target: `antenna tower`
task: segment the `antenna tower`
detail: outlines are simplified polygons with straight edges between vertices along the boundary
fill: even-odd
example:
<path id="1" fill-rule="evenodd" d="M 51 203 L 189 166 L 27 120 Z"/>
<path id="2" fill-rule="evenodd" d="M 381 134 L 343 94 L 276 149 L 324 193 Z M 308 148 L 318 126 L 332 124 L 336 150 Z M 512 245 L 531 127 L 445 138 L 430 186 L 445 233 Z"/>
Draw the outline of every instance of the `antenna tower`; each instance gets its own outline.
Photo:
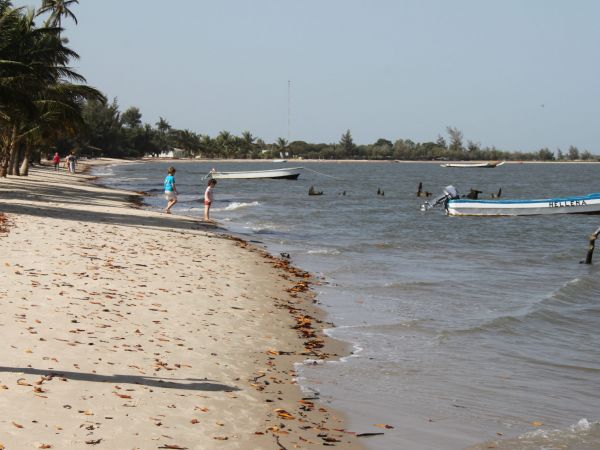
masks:
<path id="1" fill-rule="evenodd" d="M 288 123 L 287 138 L 289 144 L 291 137 L 291 80 L 288 80 Z"/>

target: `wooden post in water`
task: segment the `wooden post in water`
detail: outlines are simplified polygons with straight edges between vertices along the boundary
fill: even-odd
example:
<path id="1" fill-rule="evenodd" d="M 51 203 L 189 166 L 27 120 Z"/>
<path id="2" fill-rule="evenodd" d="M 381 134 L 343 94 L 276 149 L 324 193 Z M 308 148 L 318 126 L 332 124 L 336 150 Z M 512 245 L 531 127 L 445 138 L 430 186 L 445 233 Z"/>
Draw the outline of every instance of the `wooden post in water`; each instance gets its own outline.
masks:
<path id="1" fill-rule="evenodd" d="M 587 264 L 591 264 L 592 262 L 592 258 L 595 246 L 595 242 L 598 237 L 600 234 L 600 226 L 590 237 L 587 255 L 586 256 L 585 261 L 581 261 Z"/>

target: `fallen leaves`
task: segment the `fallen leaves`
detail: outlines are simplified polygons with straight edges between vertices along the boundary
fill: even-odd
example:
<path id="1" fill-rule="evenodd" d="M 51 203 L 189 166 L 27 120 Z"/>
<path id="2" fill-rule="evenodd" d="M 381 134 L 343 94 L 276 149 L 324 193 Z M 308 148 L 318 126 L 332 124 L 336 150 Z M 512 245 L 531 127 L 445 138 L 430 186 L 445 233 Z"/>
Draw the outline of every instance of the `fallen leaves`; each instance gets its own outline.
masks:
<path id="1" fill-rule="evenodd" d="M 373 426 L 380 428 L 387 429 L 394 429 L 394 427 L 390 425 L 386 424 L 374 424 Z"/>
<path id="2" fill-rule="evenodd" d="M 296 418 L 284 409 L 276 409 L 275 411 L 277 414 L 277 416 L 285 420 L 293 420 Z"/>
<path id="3" fill-rule="evenodd" d="M 119 397 L 125 399 L 132 399 L 132 396 L 127 394 L 121 394 L 115 391 L 113 391 L 114 394 Z"/>

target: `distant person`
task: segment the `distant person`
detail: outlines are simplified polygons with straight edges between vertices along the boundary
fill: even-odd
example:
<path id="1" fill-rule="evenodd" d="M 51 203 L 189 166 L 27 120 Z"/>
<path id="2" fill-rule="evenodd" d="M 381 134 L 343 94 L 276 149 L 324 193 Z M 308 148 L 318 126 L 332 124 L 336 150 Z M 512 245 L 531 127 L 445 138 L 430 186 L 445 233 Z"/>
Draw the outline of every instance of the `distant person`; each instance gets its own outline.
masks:
<path id="1" fill-rule="evenodd" d="M 60 156 L 58 152 L 57 151 L 54 155 L 54 158 L 53 156 L 52 161 L 55 171 L 59 172 Z"/>
<path id="2" fill-rule="evenodd" d="M 71 173 L 74 174 L 75 172 L 76 158 L 74 152 L 71 152 L 65 159 L 65 166 L 68 170 L 70 174 Z"/>
<path id="3" fill-rule="evenodd" d="M 213 201 L 213 188 L 217 183 L 217 179 L 211 179 L 208 181 L 208 185 L 205 191 L 204 198 L 204 221 L 211 222 L 209 215 L 211 206 Z"/>
<path id="4" fill-rule="evenodd" d="M 175 182 L 174 174 L 176 173 L 176 169 L 172 166 L 167 169 L 168 174 L 164 180 L 164 184 L 165 198 L 167 201 L 167 206 L 165 210 L 165 214 L 171 214 L 171 209 L 177 202 L 177 192 Z"/>

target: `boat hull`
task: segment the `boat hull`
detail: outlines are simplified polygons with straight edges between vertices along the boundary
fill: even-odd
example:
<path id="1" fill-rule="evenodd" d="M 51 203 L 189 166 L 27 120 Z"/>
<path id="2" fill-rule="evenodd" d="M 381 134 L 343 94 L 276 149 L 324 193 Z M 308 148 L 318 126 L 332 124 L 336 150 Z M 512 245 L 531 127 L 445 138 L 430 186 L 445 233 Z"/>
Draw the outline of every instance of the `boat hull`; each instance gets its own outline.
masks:
<path id="1" fill-rule="evenodd" d="M 451 163 L 441 164 L 442 167 L 453 168 L 495 168 L 503 165 L 505 162 L 488 162 L 484 163 Z"/>
<path id="2" fill-rule="evenodd" d="M 292 168 L 252 171 L 224 172 L 211 172 L 208 177 L 215 179 L 297 179 L 301 173 L 302 167 Z"/>
<path id="3" fill-rule="evenodd" d="M 457 216 L 513 216 L 536 215 L 559 214 L 600 214 L 600 193 L 583 196 L 575 197 L 540 199 L 534 200 L 473 200 L 463 199 L 449 200 L 446 205 L 446 210 L 448 215 Z"/>

